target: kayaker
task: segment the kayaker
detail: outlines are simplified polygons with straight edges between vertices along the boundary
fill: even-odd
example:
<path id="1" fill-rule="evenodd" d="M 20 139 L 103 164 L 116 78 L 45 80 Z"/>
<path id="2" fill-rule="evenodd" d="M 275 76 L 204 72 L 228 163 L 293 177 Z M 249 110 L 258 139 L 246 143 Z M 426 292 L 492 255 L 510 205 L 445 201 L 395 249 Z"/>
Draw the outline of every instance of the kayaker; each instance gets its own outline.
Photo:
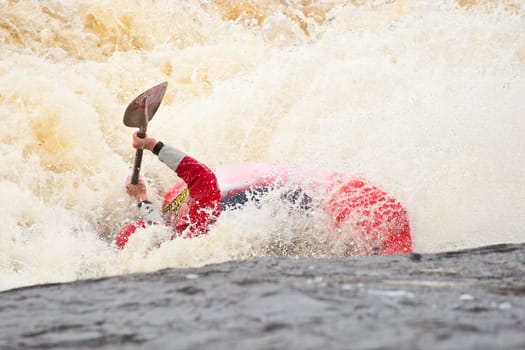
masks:
<path id="1" fill-rule="evenodd" d="M 117 247 L 123 248 L 132 234 L 140 227 L 144 228 L 149 225 L 162 223 L 172 226 L 175 233 L 187 237 L 194 237 L 208 231 L 208 226 L 216 221 L 221 209 L 221 195 L 216 176 L 210 168 L 176 148 L 151 137 L 139 138 L 138 132 L 134 132 L 132 140 L 132 146 L 137 149 L 149 150 L 171 169 L 187 184 L 187 188 L 183 191 L 165 207 L 162 214 L 157 210 L 148 198 L 146 186 L 141 178 L 137 184 L 128 183 L 126 187 L 127 193 L 136 200 L 139 210 L 140 221 L 126 225 L 117 236 L 115 242 Z"/>
<path id="2" fill-rule="evenodd" d="M 242 208 L 245 204 L 251 201 L 259 202 L 265 195 L 277 190 L 281 197 L 291 210 L 299 210 L 305 213 L 314 210 L 325 212 L 333 228 L 327 238 L 329 244 L 343 242 L 348 247 L 344 255 L 381 255 L 404 254 L 412 252 L 412 242 L 407 212 L 400 202 L 376 186 L 362 179 L 331 172 L 309 176 L 325 186 L 316 189 L 308 184 L 308 178 L 300 185 L 294 185 L 286 180 L 287 176 L 286 171 L 280 173 L 276 168 L 262 164 L 246 164 L 230 167 L 218 167 L 213 170 L 181 151 L 152 137 L 139 138 L 138 133 L 134 133 L 132 143 L 133 148 L 149 150 L 177 174 L 183 181 L 176 184 L 164 194 L 162 213 L 149 201 L 145 184 L 141 179 L 137 184 L 127 183 L 127 191 L 137 202 L 141 219 L 124 227 L 117 236 L 115 243 L 117 247 L 123 248 L 132 234 L 139 228 L 144 228 L 153 224 L 161 224 L 171 226 L 173 230 L 173 237 L 194 237 L 207 233 L 220 214 L 221 210 L 233 210 Z"/>

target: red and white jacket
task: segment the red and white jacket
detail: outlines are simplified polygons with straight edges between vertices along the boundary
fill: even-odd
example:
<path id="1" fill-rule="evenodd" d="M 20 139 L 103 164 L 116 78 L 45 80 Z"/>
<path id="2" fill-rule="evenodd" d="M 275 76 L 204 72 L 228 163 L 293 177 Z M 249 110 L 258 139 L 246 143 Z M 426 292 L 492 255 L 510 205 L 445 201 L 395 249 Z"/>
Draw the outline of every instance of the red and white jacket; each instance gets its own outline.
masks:
<path id="1" fill-rule="evenodd" d="M 215 222 L 221 210 L 221 194 L 217 179 L 212 170 L 204 164 L 187 155 L 174 147 L 164 144 L 158 154 L 158 158 L 176 173 L 187 185 L 187 190 L 183 191 L 164 208 L 162 216 L 150 202 L 146 201 L 139 203 L 139 214 L 141 220 L 125 226 L 116 237 L 115 243 L 117 247 L 122 249 L 128 241 L 129 237 L 139 228 L 144 228 L 149 225 L 162 223 L 173 226 L 174 236 L 195 237 L 208 231 L 209 225 Z"/>

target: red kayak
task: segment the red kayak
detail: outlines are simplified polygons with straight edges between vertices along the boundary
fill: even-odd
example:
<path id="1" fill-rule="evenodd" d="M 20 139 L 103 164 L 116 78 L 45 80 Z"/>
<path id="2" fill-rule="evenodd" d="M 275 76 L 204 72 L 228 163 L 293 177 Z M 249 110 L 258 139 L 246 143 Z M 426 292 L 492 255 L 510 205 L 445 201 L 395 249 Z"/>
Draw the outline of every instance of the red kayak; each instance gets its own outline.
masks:
<path id="1" fill-rule="evenodd" d="M 407 211 L 397 200 L 379 188 L 360 178 L 349 178 L 337 173 L 313 174 L 297 179 L 290 174 L 296 172 L 287 167 L 265 164 L 244 164 L 219 167 L 214 169 L 221 191 L 222 210 L 239 210 L 250 201 L 260 201 L 268 193 L 278 190 L 282 192 L 282 197 L 295 208 L 307 211 L 318 207 L 326 213 L 333 227 L 331 238 L 339 241 L 343 240 L 347 246 L 347 255 L 384 255 L 407 254 L 412 252 L 412 242 Z M 169 205 L 174 205 L 173 201 L 184 197 L 183 193 L 187 185 L 181 181 L 164 194 L 163 208 Z"/>

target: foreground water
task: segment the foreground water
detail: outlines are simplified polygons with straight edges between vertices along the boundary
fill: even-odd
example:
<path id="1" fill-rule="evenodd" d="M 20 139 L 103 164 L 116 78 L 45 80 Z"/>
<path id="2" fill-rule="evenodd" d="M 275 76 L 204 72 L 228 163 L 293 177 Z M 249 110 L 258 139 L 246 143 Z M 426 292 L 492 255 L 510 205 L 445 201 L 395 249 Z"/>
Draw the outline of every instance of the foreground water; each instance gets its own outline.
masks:
<path id="1" fill-rule="evenodd" d="M 137 274 L 71 283 L 27 288 L 0 293 L 0 342 L 2 350 L 23 349 L 262 349 L 462 349 L 524 349 L 525 342 L 525 244 L 493 246 L 466 251 L 393 257 L 375 257 L 319 260 L 272 258 L 240 262 L 231 262 L 199 268 L 169 269 L 149 274 Z"/>

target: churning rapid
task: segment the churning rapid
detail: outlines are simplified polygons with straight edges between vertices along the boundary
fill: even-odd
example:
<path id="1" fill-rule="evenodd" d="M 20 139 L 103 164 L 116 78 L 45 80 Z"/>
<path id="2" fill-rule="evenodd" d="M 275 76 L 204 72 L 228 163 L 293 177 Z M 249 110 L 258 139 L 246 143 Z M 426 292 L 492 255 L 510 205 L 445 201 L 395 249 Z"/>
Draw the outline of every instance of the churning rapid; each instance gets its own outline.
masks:
<path id="1" fill-rule="evenodd" d="M 231 0 L 151 1 L 108 0 L 32 1 L 0 0 L 0 196 L 0 290 L 21 286 L 183 266 L 199 266 L 210 263 L 280 254 L 302 257 L 331 255 L 314 246 L 324 224 L 276 218 L 275 211 L 247 210 L 241 214 L 223 215 L 207 236 L 190 240 L 173 240 L 151 250 L 152 241 L 117 253 L 110 243 L 122 225 L 136 216 L 136 208 L 125 193 L 125 182 L 132 166 L 131 130 L 122 124 L 123 111 L 135 95 L 164 80 L 170 83 L 164 101 L 148 128 L 150 134 L 182 149 L 212 167 L 230 163 L 271 162 L 329 169 L 366 178 L 397 198 L 408 210 L 416 252 L 434 252 L 499 243 L 525 242 L 525 7 L 518 1 L 455 1 Z M 148 153 L 143 161 L 143 173 L 155 203 L 160 204 L 162 193 L 176 181 L 176 176 Z"/>

